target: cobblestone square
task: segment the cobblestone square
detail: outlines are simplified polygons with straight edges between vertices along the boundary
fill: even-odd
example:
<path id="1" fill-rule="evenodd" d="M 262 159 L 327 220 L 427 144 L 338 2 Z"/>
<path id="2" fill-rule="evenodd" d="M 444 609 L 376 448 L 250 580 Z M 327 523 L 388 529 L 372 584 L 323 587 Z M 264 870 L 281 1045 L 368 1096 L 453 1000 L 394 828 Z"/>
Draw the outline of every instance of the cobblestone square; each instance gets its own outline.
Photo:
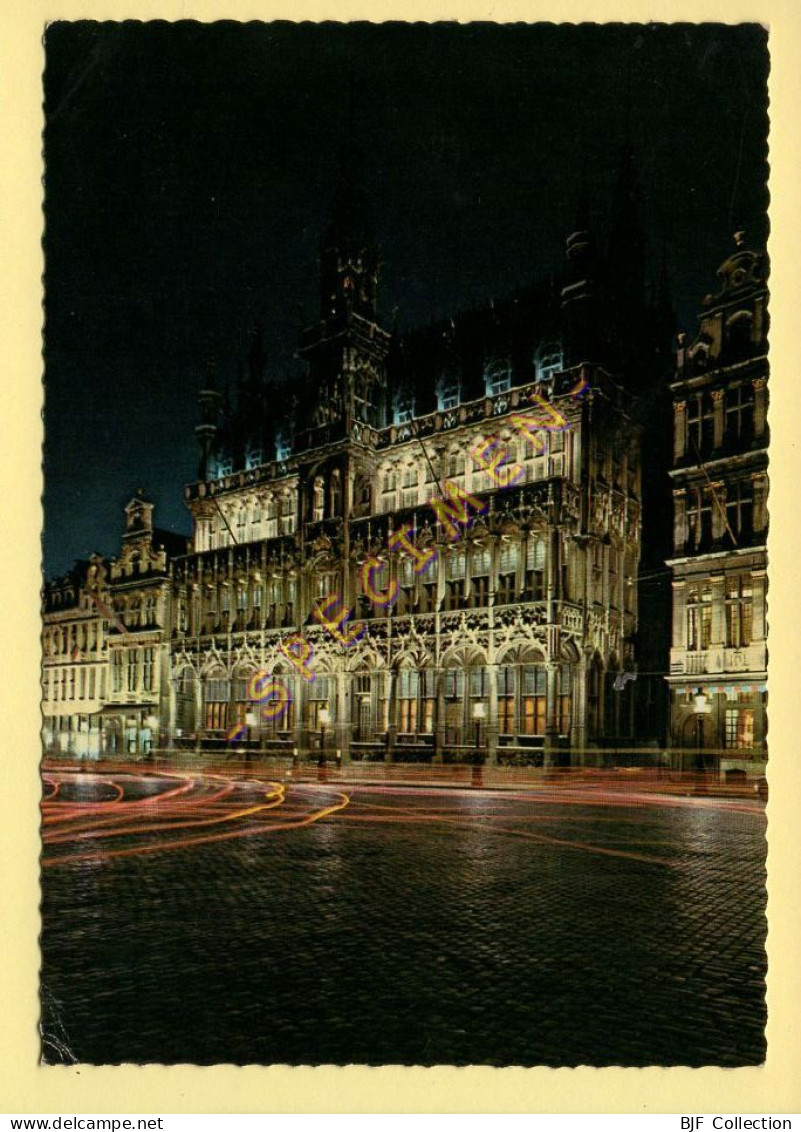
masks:
<path id="1" fill-rule="evenodd" d="M 64 776 L 51 780 L 59 794 L 45 817 L 42 952 L 44 1059 L 49 1062 L 473 1064 L 508 1065 L 741 1065 L 761 1063 L 765 1054 L 765 820 L 759 801 L 593 792 L 568 789 L 499 791 L 296 784 L 278 785 L 253 778 L 194 777 L 189 791 L 167 803 L 156 796 L 185 789 L 157 776 Z M 116 816 L 122 795 L 134 816 Z M 66 820 L 46 824 L 59 803 Z"/>

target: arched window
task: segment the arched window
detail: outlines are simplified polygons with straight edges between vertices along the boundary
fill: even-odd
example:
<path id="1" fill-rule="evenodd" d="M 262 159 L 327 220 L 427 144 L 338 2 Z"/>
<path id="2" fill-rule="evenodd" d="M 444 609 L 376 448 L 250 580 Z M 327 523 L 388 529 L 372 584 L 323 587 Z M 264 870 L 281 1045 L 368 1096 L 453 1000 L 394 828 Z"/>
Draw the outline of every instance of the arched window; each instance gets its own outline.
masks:
<path id="1" fill-rule="evenodd" d="M 494 396 L 509 390 L 511 386 L 511 366 L 509 360 L 505 358 L 490 359 L 485 368 L 485 384 L 487 396 Z"/>
<path id="2" fill-rule="evenodd" d="M 729 361 L 735 361 L 744 359 L 753 353 L 753 318 L 751 313 L 747 311 L 739 311 L 728 320 L 726 327 L 726 353 Z"/>
<path id="3" fill-rule="evenodd" d="M 339 517 L 342 512 L 342 487 L 339 469 L 335 469 L 331 475 L 329 494 L 330 494 L 330 515 L 333 517 Z"/>
<path id="4" fill-rule="evenodd" d="M 230 692 L 230 683 L 224 670 L 220 668 L 209 674 L 204 683 L 204 689 L 205 727 L 207 731 L 222 731 L 227 727 L 228 715 L 228 703 Z"/>
<path id="5" fill-rule="evenodd" d="M 312 517 L 313 521 L 317 522 L 322 520 L 324 516 L 324 486 L 322 476 L 317 476 L 314 481 L 313 490 L 313 506 Z"/>
<path id="6" fill-rule="evenodd" d="M 278 511 L 276 499 L 272 496 L 266 501 L 265 512 L 265 529 L 264 533 L 266 538 L 275 538 L 278 534 Z"/>

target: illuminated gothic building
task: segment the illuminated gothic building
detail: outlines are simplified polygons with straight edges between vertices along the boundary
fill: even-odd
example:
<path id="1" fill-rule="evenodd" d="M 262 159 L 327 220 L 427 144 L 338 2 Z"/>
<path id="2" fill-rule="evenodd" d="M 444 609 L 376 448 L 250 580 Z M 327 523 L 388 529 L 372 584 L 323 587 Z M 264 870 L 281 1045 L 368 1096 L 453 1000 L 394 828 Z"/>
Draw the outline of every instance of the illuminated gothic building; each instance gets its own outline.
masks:
<path id="1" fill-rule="evenodd" d="M 690 342 L 680 337 L 673 394 L 675 416 L 673 486 L 674 505 L 673 622 L 670 669 L 672 745 L 702 752 L 700 764 L 735 772 L 761 765 L 766 758 L 766 577 L 768 427 L 767 422 L 767 264 L 763 254 L 746 248 L 743 232 L 736 233 L 736 251 L 718 269 L 718 290 L 704 299 L 698 335 Z"/>
<path id="2" fill-rule="evenodd" d="M 298 350 L 308 369 L 308 386 L 292 399 L 266 377 L 258 334 L 234 406 L 226 408 L 211 381 L 201 394 L 199 478 L 184 490 L 193 525 L 190 552 L 174 561 L 170 704 L 164 731 L 178 746 L 221 747 L 238 724 L 237 745 L 268 751 L 372 759 L 471 759 L 599 763 L 606 749 L 632 745 L 634 684 L 614 687 L 621 671 L 634 672 L 642 511 L 641 428 L 624 358 L 617 377 L 606 362 L 593 242 L 583 221 L 569 239 L 563 285 L 527 289 L 499 304 L 401 338 L 382 328 L 377 311 L 378 257 L 354 179 L 345 174 L 321 249 L 319 317 L 302 335 Z M 455 486 L 478 498 L 485 509 L 454 538 L 429 504 Z M 292 694 L 287 710 L 264 719 L 247 688 L 258 671 L 271 672 Z M 470 453 L 494 437 L 523 471 L 514 486 L 501 487 Z M 347 648 L 318 623 L 312 611 L 331 600 L 366 630 Z M 534 412 L 537 393 L 565 415 L 569 427 L 527 435 L 512 418 Z M 376 586 L 398 586 L 397 601 L 381 605 L 364 594 L 360 576 L 368 557 L 381 563 Z M 313 680 L 303 679 L 280 646 L 300 633 L 311 646 Z M 389 540 L 402 529 L 420 551 L 436 550 L 436 562 L 420 573 L 414 556 Z M 648 358 L 639 357 L 641 383 L 650 380 Z M 583 382 L 590 387 L 580 398 L 570 394 Z M 623 242 L 610 259 L 625 262 Z"/>

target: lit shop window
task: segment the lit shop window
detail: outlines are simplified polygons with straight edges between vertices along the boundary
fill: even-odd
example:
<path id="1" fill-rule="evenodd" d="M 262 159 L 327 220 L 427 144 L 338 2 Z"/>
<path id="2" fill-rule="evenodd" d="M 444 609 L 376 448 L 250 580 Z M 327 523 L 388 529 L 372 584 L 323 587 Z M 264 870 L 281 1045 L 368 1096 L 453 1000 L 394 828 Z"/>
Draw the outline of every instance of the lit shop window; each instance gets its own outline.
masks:
<path id="1" fill-rule="evenodd" d="M 727 709 L 725 715 L 725 746 L 729 749 L 747 749 L 754 746 L 754 713 L 753 709 L 736 708 L 738 709 Z"/>
<path id="2" fill-rule="evenodd" d="M 546 674 L 543 666 L 524 666 L 521 673 L 522 679 L 522 694 L 521 715 L 522 733 L 533 735 L 544 735 L 545 731 L 546 709 Z"/>
<path id="3" fill-rule="evenodd" d="M 508 735 L 514 734 L 516 729 L 515 722 L 515 703 L 516 671 L 514 667 L 506 666 L 498 669 L 498 718 L 499 734 Z"/>

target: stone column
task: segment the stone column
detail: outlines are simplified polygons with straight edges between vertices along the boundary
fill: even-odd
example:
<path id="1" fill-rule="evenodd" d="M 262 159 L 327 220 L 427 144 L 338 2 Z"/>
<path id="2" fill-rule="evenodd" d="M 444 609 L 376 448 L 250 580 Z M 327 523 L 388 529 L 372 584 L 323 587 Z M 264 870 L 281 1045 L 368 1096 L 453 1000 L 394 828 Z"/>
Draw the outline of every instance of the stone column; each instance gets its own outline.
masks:
<path id="1" fill-rule="evenodd" d="M 673 599 L 672 603 L 673 613 L 672 636 L 672 648 L 677 649 L 682 649 L 686 647 L 685 625 L 686 599 L 686 581 L 682 579 L 674 579 L 672 583 L 673 593 Z"/>
<path id="2" fill-rule="evenodd" d="M 680 461 L 683 457 L 685 453 L 686 427 L 686 402 L 677 400 L 674 404 L 674 462 Z"/>
<path id="3" fill-rule="evenodd" d="M 752 571 L 753 588 L 752 603 L 752 637 L 754 641 L 764 641 L 766 634 L 766 599 L 767 575 L 765 569 L 757 569 Z"/>
<path id="4" fill-rule="evenodd" d="M 434 724 L 434 749 L 436 761 L 441 761 L 445 740 L 445 718 L 446 712 L 445 708 L 444 689 L 445 676 L 442 671 L 436 670 L 436 700 Z"/>
<path id="5" fill-rule="evenodd" d="M 673 492 L 674 512 L 674 552 L 678 555 L 683 554 L 688 535 L 686 511 L 686 495 L 684 490 L 677 490 Z"/>
<path id="6" fill-rule="evenodd" d="M 717 450 L 722 447 L 725 424 L 725 415 L 724 390 L 713 390 L 711 395 L 713 403 L 713 448 Z"/>
<path id="7" fill-rule="evenodd" d="M 393 762 L 397 735 L 397 670 L 390 668 L 386 672 L 388 710 L 387 733 L 387 762 Z"/>
<path id="8" fill-rule="evenodd" d="M 499 727 L 498 716 L 497 671 L 496 664 L 490 663 L 487 670 L 488 697 L 489 701 L 488 705 L 486 741 L 487 761 L 491 764 L 497 764 L 497 758 Z"/>
<path id="9" fill-rule="evenodd" d="M 547 609 L 546 642 L 546 717 L 544 743 L 544 763 L 545 767 L 553 765 L 554 755 L 558 742 L 557 697 L 557 665 L 559 653 L 559 629 L 557 615 L 558 605 L 557 601 L 559 566 L 559 530 L 553 526 L 548 533 L 548 546 L 546 562 L 546 587 Z"/>
<path id="10" fill-rule="evenodd" d="M 337 721 L 338 745 L 341 755 L 341 760 L 343 765 L 350 762 L 350 745 L 352 730 L 351 703 L 358 703 L 351 691 L 351 678 L 349 673 L 344 670 L 344 663 L 337 673 Z"/>
<path id="11" fill-rule="evenodd" d="M 753 526 L 755 535 L 763 534 L 767 531 L 768 523 L 768 513 L 767 506 L 768 486 L 767 475 L 763 470 L 752 475 L 753 503 Z"/>
<path id="12" fill-rule="evenodd" d="M 724 579 L 722 574 L 711 575 L 711 636 L 710 643 L 711 647 L 724 647 L 726 631 L 725 620 L 725 604 Z"/>

